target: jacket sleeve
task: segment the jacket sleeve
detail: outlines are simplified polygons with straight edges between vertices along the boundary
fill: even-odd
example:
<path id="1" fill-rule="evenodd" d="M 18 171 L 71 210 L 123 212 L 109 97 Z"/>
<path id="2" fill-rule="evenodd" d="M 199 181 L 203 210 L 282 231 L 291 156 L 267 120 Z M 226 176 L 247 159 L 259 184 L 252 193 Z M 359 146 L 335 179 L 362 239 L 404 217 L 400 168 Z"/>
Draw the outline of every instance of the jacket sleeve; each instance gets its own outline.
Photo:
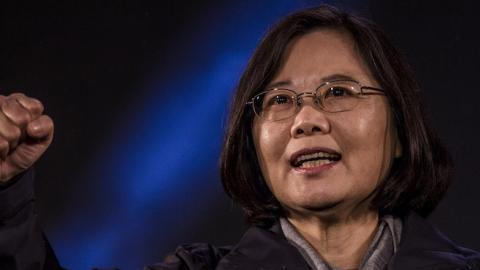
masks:
<path id="1" fill-rule="evenodd" d="M 193 244 L 187 244 L 179 246 L 174 253 L 168 254 L 164 261 L 164 262 L 145 267 L 144 270 L 206 270 L 215 269 L 219 261 L 230 251 L 231 247 L 216 247 L 210 244 L 204 243 L 195 243 Z"/>
<path id="2" fill-rule="evenodd" d="M 38 223 L 34 207 L 34 174 L 31 168 L 24 173 L 11 180 L 11 185 L 0 187 L 0 269 L 23 270 L 47 270 L 62 270 L 55 256 Z"/>

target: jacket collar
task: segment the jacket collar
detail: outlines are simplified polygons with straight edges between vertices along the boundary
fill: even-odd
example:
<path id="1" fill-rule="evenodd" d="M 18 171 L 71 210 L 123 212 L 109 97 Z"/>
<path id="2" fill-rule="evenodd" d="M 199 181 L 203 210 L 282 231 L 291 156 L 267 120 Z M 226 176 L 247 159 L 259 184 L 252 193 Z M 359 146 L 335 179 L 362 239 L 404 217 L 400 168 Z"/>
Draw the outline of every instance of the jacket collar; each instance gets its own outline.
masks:
<path id="1" fill-rule="evenodd" d="M 459 247 L 427 222 L 416 213 L 412 213 L 404 219 L 404 223 L 400 245 L 397 253 L 392 258 L 387 269 L 409 269 L 413 266 L 417 269 L 473 269 L 472 266 L 479 262 L 480 258 L 479 254 L 471 250 Z"/>
<path id="2" fill-rule="evenodd" d="M 480 255 L 474 251 L 463 248 L 457 246 L 414 212 L 403 219 L 402 237 L 398 251 L 392 258 L 388 266 L 388 270 L 401 269 L 471 269 L 475 266 L 479 267 Z M 289 243 L 284 236 L 279 223 L 277 221 L 270 229 L 255 227 L 248 229 L 240 241 L 219 263 L 216 269 L 220 270 L 227 269 L 263 269 L 267 270 L 274 269 L 311 269 L 297 249 Z"/>
<path id="3" fill-rule="evenodd" d="M 258 227 L 252 227 L 248 229 L 238 244 L 233 248 L 231 252 L 220 261 L 216 269 L 220 270 L 227 269 L 255 269 L 276 270 L 281 269 L 285 270 L 294 269 L 311 269 L 297 249 L 289 243 L 284 236 L 279 223 L 277 221 L 271 228 L 265 229 Z"/>

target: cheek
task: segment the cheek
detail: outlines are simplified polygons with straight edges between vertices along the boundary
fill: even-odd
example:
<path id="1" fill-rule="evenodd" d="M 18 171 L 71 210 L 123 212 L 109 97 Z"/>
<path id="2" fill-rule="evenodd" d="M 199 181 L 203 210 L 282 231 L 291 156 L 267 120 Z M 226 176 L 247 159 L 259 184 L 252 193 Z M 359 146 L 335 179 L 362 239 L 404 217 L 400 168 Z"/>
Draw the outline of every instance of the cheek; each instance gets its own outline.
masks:
<path id="1" fill-rule="evenodd" d="M 269 171 L 271 171 L 276 168 L 284 155 L 286 146 L 289 140 L 289 130 L 288 125 L 276 122 L 275 123 L 271 123 L 254 122 L 253 135 L 258 158 L 264 175 L 267 176 Z"/>
<path id="2" fill-rule="evenodd" d="M 367 174 L 383 174 L 383 168 L 388 167 L 389 160 L 391 155 L 391 137 L 387 111 L 381 107 L 376 110 L 370 110 L 354 115 L 347 115 L 346 113 L 344 118 L 337 122 L 339 144 L 342 148 L 342 152 L 346 154 L 345 157 L 347 168 L 359 172 L 363 172 Z"/>
<path id="3" fill-rule="evenodd" d="M 356 116 L 350 117 L 347 115 L 342 115 L 342 117 L 336 119 L 335 123 L 331 125 L 335 127 L 332 131 L 332 136 L 338 140 L 338 143 L 341 148 L 342 152 L 346 152 L 349 153 L 353 151 L 358 151 L 364 149 L 369 149 L 372 141 L 376 140 L 379 137 L 377 136 L 379 125 L 385 124 L 368 117 L 363 116 L 361 117 Z"/>

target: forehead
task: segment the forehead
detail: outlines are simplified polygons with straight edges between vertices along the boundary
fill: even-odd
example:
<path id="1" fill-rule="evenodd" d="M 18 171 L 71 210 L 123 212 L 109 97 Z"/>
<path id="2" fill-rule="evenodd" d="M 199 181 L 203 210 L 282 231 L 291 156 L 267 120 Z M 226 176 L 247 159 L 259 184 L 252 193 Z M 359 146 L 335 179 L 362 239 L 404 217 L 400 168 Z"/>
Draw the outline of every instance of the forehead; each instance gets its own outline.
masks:
<path id="1" fill-rule="evenodd" d="M 371 75 L 367 66 L 358 52 L 354 41 L 350 35 L 344 31 L 332 29 L 320 29 L 301 36 L 291 41 L 284 53 L 281 65 L 276 75 L 270 85 L 283 82 L 284 86 L 291 86 L 299 88 L 303 87 L 308 88 L 313 87 L 326 80 L 333 75 L 344 75 L 365 84 L 377 85 Z"/>

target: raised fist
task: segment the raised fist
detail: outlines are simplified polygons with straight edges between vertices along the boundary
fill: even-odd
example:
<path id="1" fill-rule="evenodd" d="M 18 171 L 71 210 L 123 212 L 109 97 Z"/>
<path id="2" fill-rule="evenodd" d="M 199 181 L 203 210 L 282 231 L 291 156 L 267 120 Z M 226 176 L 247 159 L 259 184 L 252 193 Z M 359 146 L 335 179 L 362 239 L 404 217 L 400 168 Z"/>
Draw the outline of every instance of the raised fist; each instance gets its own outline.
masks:
<path id="1" fill-rule="evenodd" d="M 15 93 L 8 96 L 0 95 L 0 183 L 6 183 L 9 179 L 31 167 L 47 149 L 53 138 L 53 133 L 54 127 L 52 119 L 48 116 L 43 114 L 44 107 L 41 102 L 33 98 L 28 97 L 20 93 Z"/>

